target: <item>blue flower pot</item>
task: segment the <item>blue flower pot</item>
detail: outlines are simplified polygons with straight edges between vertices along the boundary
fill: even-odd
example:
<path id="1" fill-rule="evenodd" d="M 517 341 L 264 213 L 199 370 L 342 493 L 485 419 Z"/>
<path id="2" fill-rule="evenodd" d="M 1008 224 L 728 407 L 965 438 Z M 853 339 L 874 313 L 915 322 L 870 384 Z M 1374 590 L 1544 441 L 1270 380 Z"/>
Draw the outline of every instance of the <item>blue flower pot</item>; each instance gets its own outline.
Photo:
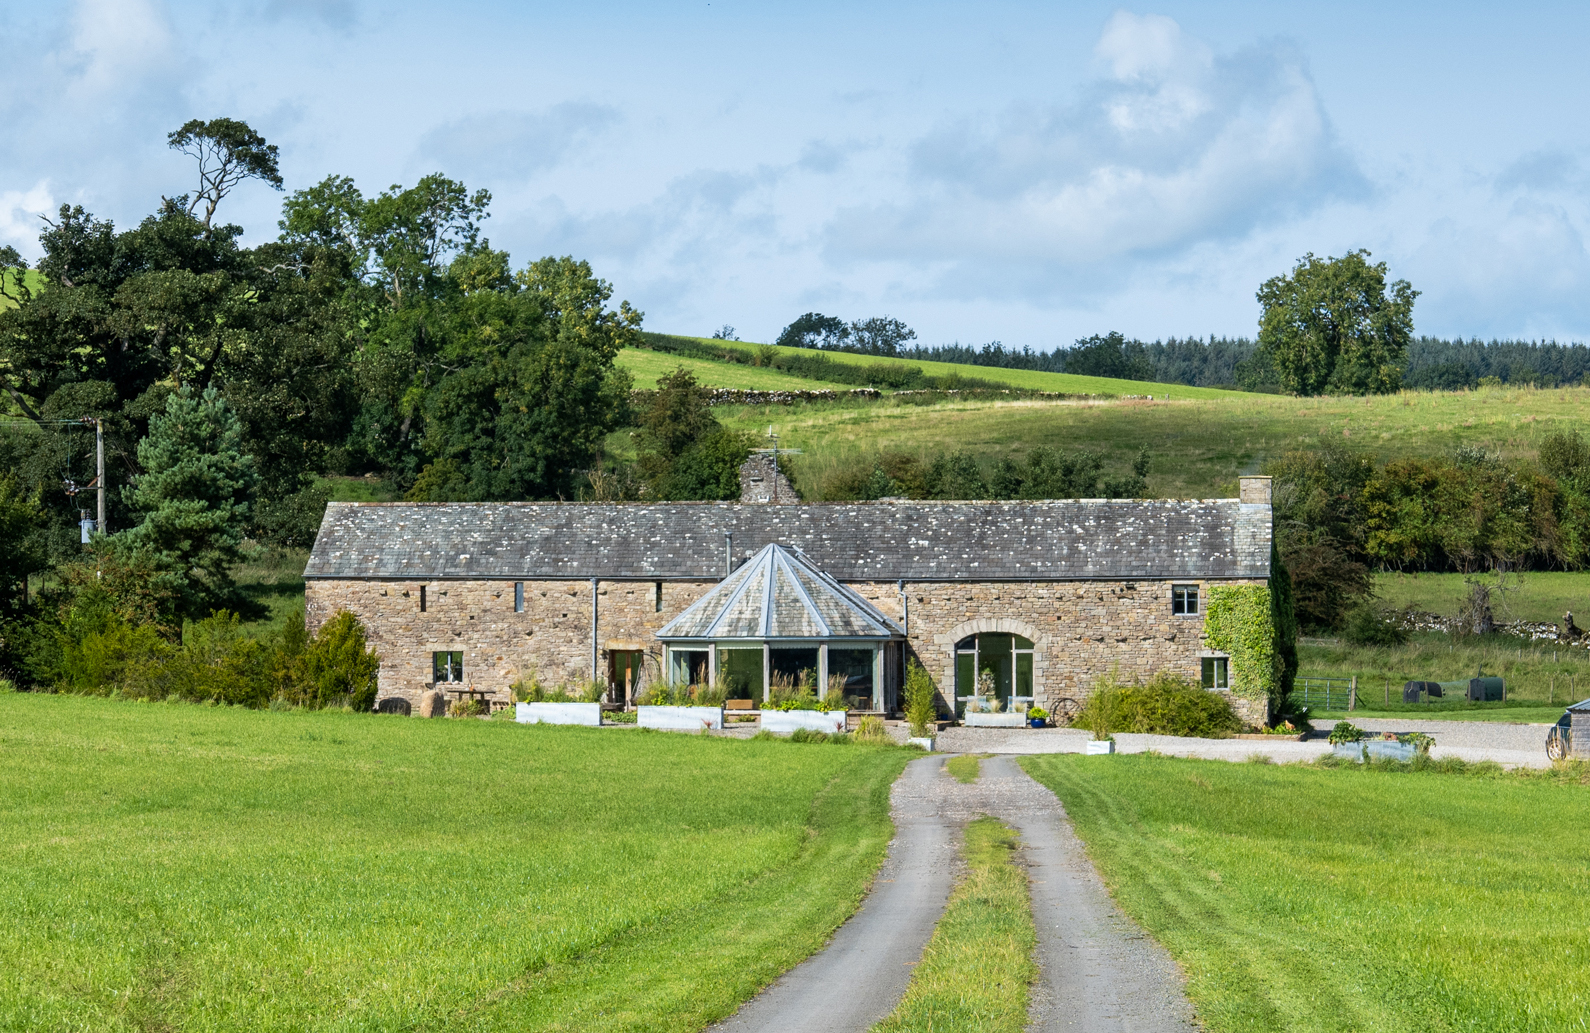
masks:
<path id="1" fill-rule="evenodd" d="M 1030 728 L 1039 729 L 1046 727 L 1046 720 L 1042 718 L 1034 718 L 1030 720 Z"/>

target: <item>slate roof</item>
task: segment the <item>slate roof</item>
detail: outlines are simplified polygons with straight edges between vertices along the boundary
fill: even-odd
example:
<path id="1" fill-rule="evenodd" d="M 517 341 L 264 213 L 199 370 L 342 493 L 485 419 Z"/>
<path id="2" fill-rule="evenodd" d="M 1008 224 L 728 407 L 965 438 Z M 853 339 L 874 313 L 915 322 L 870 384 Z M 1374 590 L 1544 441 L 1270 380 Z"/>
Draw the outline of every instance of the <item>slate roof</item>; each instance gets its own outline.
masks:
<path id="1" fill-rule="evenodd" d="M 721 579 L 727 572 L 725 535 L 731 535 L 735 564 L 773 542 L 794 549 L 839 581 L 1263 578 L 1270 574 L 1271 507 L 1226 500 L 836 503 L 761 505 L 718 503 L 600 504 L 538 503 L 330 503 L 305 572 L 306 578 L 428 580 L 465 579 Z"/>
<path id="2" fill-rule="evenodd" d="M 664 641 L 684 639 L 868 638 L 887 639 L 903 636 L 903 630 L 859 595 L 830 578 L 803 557 L 771 543 L 656 634 Z"/>

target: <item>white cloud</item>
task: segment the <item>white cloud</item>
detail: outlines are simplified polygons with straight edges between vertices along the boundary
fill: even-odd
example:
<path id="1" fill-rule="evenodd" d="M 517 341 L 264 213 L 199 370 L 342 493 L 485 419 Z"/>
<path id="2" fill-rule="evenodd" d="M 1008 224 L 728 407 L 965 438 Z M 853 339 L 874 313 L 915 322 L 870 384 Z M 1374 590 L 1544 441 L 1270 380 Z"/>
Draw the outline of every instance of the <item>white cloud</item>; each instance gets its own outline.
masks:
<path id="1" fill-rule="evenodd" d="M 1125 263 L 1173 256 L 1206 241 L 1239 237 L 1259 226 L 1315 207 L 1327 198 L 1365 193 L 1364 179 L 1337 141 L 1309 74 L 1298 56 L 1285 45 L 1256 46 L 1224 57 L 1184 34 L 1172 19 L 1119 13 L 1108 22 L 1095 51 L 1105 73 L 1074 103 L 1056 107 L 1020 106 L 947 124 L 912 144 L 903 198 L 842 211 L 829 226 L 827 252 L 832 259 L 944 264 L 943 282 L 975 294 L 994 291 L 1064 295 L 1090 281 L 1102 286 L 1125 275 Z"/>
<path id="2" fill-rule="evenodd" d="M 99 93 L 122 86 L 129 80 L 138 79 L 165 67 L 172 54 L 173 40 L 170 24 L 163 8 L 153 0 L 79 0 L 72 19 L 71 46 L 79 70 L 76 87 L 84 92 Z"/>
<path id="3" fill-rule="evenodd" d="M 515 182 L 556 166 L 580 145 L 596 137 L 621 121 L 616 108 L 589 102 L 565 102 L 536 112 L 501 112 L 468 117 L 433 129 L 422 138 L 418 152 L 424 157 L 444 163 L 444 167 Z"/>
<path id="4" fill-rule="evenodd" d="M 38 216 L 51 213 L 57 205 L 46 181 L 41 181 L 29 190 L 0 191 L 0 241 L 17 247 L 30 259 L 37 258 L 40 253 L 37 242 L 41 225 Z"/>

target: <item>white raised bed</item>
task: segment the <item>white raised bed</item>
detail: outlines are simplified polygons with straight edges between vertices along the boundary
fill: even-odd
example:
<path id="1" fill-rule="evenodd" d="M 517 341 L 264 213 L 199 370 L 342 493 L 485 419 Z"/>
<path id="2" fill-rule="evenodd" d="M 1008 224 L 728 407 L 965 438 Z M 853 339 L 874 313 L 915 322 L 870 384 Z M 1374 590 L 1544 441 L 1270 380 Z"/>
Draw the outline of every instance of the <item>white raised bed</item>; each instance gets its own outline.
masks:
<path id="1" fill-rule="evenodd" d="M 699 731 L 704 728 L 723 729 L 724 711 L 721 707 L 664 706 L 638 706 L 637 711 L 637 725 L 642 728 Z"/>
<path id="2" fill-rule="evenodd" d="M 916 745 L 929 752 L 934 752 L 935 742 L 934 737 L 911 737 L 906 740 L 906 745 Z"/>
<path id="3" fill-rule="evenodd" d="M 806 729 L 828 733 L 844 732 L 846 728 L 847 711 L 839 710 L 825 712 L 810 710 L 781 711 L 764 709 L 760 716 L 760 729 L 769 732 L 787 734 L 800 729 Z"/>
<path id="4" fill-rule="evenodd" d="M 1088 740 L 1086 743 L 1086 755 L 1109 755 L 1115 753 L 1116 743 L 1112 740 Z"/>
<path id="5" fill-rule="evenodd" d="M 971 727 L 1027 727 L 1028 720 L 1023 713 L 993 713 L 967 712 L 964 717 L 964 725 Z"/>
<path id="6" fill-rule="evenodd" d="M 541 723 L 563 725 L 599 726 L 601 722 L 601 705 L 597 703 L 571 702 L 520 702 L 515 704 L 515 720 L 520 723 Z"/>

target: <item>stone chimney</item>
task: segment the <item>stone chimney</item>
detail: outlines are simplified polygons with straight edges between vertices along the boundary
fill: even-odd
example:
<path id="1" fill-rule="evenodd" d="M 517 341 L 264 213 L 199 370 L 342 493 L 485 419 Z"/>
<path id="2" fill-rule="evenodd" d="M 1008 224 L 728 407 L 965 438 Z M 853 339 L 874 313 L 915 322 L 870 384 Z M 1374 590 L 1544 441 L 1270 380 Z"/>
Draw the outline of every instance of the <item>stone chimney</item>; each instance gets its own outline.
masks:
<path id="1" fill-rule="evenodd" d="M 792 486 L 784 474 L 775 467 L 772 454 L 754 452 L 740 469 L 741 503 L 752 504 L 767 504 L 775 502 L 779 504 L 793 504 L 799 501 Z"/>
<path id="2" fill-rule="evenodd" d="M 1241 476 L 1239 480 L 1239 502 L 1243 504 L 1272 505 L 1272 478 L 1268 476 Z"/>

